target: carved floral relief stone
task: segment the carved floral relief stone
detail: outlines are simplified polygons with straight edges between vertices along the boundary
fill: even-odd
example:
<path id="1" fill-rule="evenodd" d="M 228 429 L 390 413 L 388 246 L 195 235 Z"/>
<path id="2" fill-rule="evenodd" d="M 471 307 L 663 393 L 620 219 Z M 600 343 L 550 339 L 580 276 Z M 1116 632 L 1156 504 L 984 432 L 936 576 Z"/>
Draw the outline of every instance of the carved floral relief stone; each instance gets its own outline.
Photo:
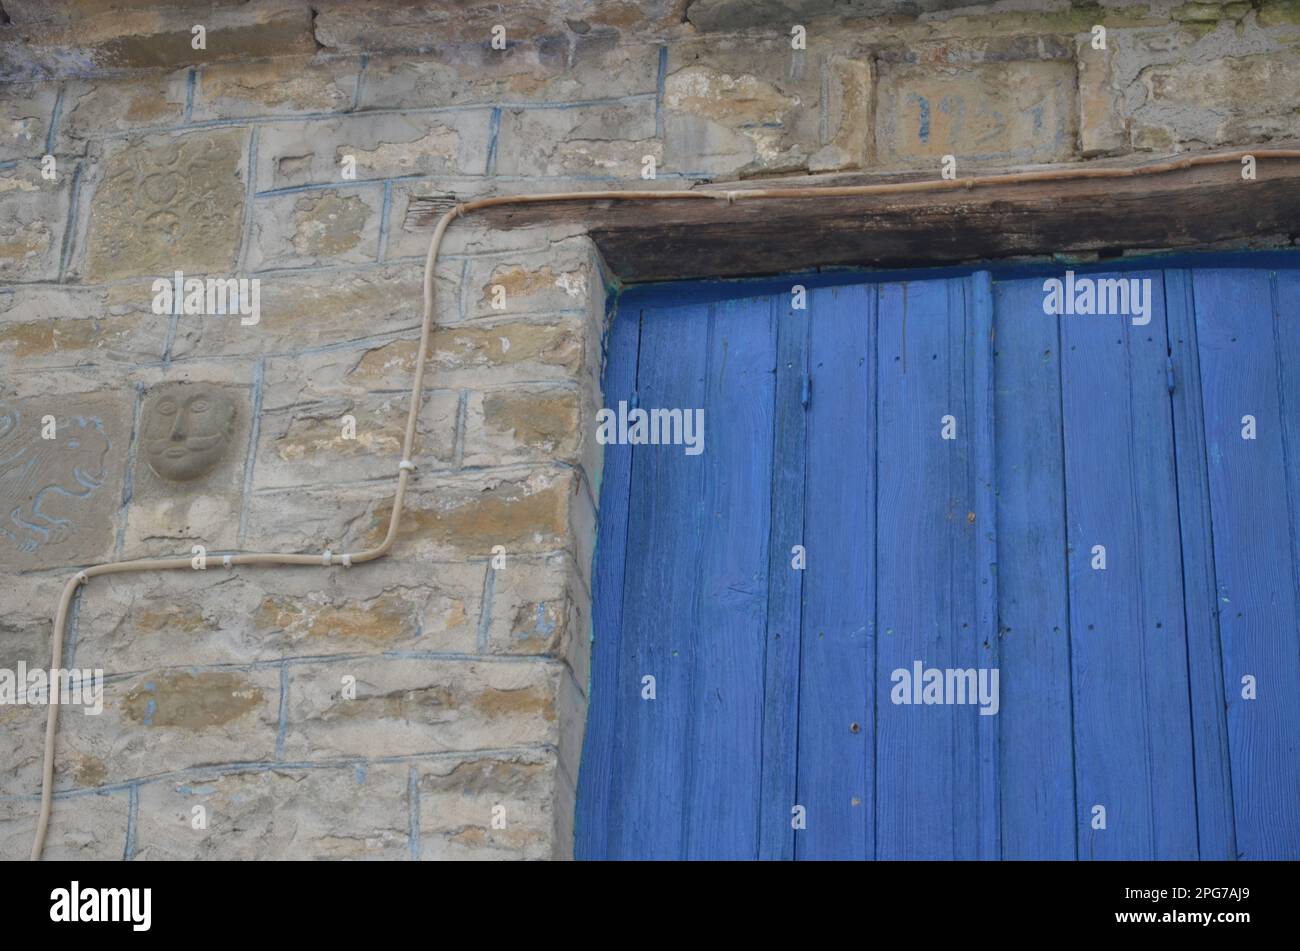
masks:
<path id="1" fill-rule="evenodd" d="M 104 156 L 106 170 L 92 202 L 86 278 L 95 282 L 130 276 L 170 274 L 177 270 L 196 273 L 228 273 L 235 267 L 242 222 L 245 191 L 239 168 L 246 149 L 247 132 L 236 130 L 129 139 Z"/>

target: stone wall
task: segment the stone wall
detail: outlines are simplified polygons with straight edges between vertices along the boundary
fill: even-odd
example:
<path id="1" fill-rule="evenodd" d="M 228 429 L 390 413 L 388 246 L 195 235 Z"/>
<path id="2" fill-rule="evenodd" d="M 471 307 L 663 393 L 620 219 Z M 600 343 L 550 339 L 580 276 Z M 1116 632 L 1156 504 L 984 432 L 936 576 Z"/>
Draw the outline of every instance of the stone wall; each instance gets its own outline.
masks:
<path id="1" fill-rule="evenodd" d="M 607 297 L 618 285 L 579 226 L 493 232 L 469 219 L 453 226 L 437 270 L 437 316 L 408 513 L 391 557 L 355 568 L 220 568 L 226 551 L 353 551 L 379 541 L 387 524 L 418 334 L 421 268 L 429 233 L 407 212 L 413 198 L 452 202 L 486 195 L 585 188 L 668 187 L 784 173 L 937 168 L 948 153 L 966 170 L 1300 138 L 1300 7 L 1292 0 L 1082 5 L 1059 2 L 840 4 L 797 0 L 489 5 L 254 2 L 230 6 L 4 0 L 0 41 L 0 211 L 0 670 L 47 664 L 52 612 L 65 579 L 88 563 L 208 550 L 207 570 L 95 578 L 76 599 L 64 665 L 106 670 L 103 714 L 63 711 L 48 856 L 92 858 L 288 857 L 541 858 L 569 856 L 591 645 L 590 580 L 601 454 L 594 440 Z M 0 705 L 0 857 L 25 856 L 36 819 L 45 710 L 38 706 Z M 233 410 L 212 464 L 185 482 L 158 473 L 163 409 L 194 397 Z M 154 312 L 155 278 L 258 278 L 260 320 Z M 207 50 L 192 49 L 190 25 L 205 18 Z M 806 26 L 807 49 L 791 49 L 790 27 Z M 43 417 L 55 416 L 57 438 L 40 440 Z M 495 24 L 506 27 L 506 49 L 490 46 Z M 1093 25 L 1106 26 L 1106 49 L 1092 47 Z"/>

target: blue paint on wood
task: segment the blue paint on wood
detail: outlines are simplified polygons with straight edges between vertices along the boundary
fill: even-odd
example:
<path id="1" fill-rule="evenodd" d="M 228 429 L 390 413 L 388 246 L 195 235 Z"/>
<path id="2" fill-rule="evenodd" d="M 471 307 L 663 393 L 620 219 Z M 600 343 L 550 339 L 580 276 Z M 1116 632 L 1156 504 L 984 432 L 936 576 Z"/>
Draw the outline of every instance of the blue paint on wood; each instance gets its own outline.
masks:
<path id="1" fill-rule="evenodd" d="M 1204 405 L 1216 573 L 1238 856 L 1247 859 L 1295 859 L 1300 852 L 1300 665 L 1293 538 L 1291 534 L 1288 468 L 1294 485 L 1294 462 L 1287 461 L 1282 403 L 1286 382 L 1294 385 L 1300 352 L 1288 344 L 1294 343 L 1295 304 L 1278 302 L 1279 315 L 1274 316 L 1274 289 L 1268 271 L 1211 271 L 1193 274 L 1197 338 Z M 1258 699 L 1244 699 L 1242 679 L 1254 676 L 1258 685 Z M 1244 416 L 1255 417 L 1257 438 L 1242 439 Z M 1288 276 L 1284 285 L 1295 288 L 1294 276 Z M 1278 371 L 1282 361 L 1290 365 L 1283 374 Z"/>
<path id="2" fill-rule="evenodd" d="M 704 404 L 705 434 L 701 492 L 694 505 L 702 512 L 700 561 L 693 577 L 696 599 L 693 625 L 682 633 L 694 644 L 687 699 L 690 704 L 686 756 L 684 856 L 688 858 L 751 859 L 757 856 L 762 758 L 762 731 L 765 679 L 763 656 L 768 596 L 768 552 L 776 349 L 776 328 L 770 300 L 749 298 L 711 306 L 707 381 Z M 668 455 L 670 466 L 683 450 L 672 446 L 644 449 Z M 696 524 L 683 520 L 682 532 Z"/>
<path id="3" fill-rule="evenodd" d="M 1001 789 L 1002 855 L 1009 859 L 1073 859 L 1076 855 L 1072 706 L 1071 702 L 1069 610 L 1065 566 L 1065 489 L 1060 407 L 1060 347 L 1057 321 L 1043 314 L 1041 281 L 1022 280 L 995 284 L 998 569 L 1001 711 Z"/>
<path id="4" fill-rule="evenodd" d="M 707 454 L 687 456 L 681 447 L 635 445 L 633 455 L 619 663 L 614 694 L 618 707 L 615 735 L 608 850 L 614 857 L 679 858 L 683 850 L 688 728 L 692 702 L 690 686 L 699 629 L 696 613 L 698 578 L 705 513 L 700 505 Z M 648 311 L 642 317 L 641 348 L 636 386 L 641 408 L 702 408 L 709 371 L 711 321 L 692 307 Z M 641 699 L 645 677 L 654 677 L 655 700 Z"/>
<path id="5" fill-rule="evenodd" d="M 857 287 L 816 289 L 809 294 L 810 329 L 809 368 L 811 382 L 807 429 L 804 541 L 809 557 L 803 580 L 798 739 L 797 804 L 806 809 L 806 828 L 795 833 L 796 858 L 866 858 L 874 854 L 874 677 L 872 617 L 874 569 L 874 364 L 875 287 L 861 284 Z"/>
<path id="6" fill-rule="evenodd" d="M 605 859 L 608 855 L 609 797 L 612 779 L 614 730 L 623 688 L 618 682 L 620 643 L 632 454 L 632 447 L 622 444 L 605 445 L 600 490 L 599 529 L 593 568 L 593 617 L 591 672 L 588 696 L 593 699 L 589 706 L 577 797 L 584 805 L 575 815 L 575 858 Z M 640 329 L 640 310 L 616 314 L 609 333 L 604 383 L 613 405 L 635 391 Z"/>
<path id="7" fill-rule="evenodd" d="M 1173 456 L 1173 440 L 1164 366 L 1166 354 L 1162 281 L 1155 274 L 1151 323 L 1140 328 L 1121 316 L 1062 315 L 1062 398 L 1065 444 L 1076 773 L 1080 859 L 1196 858 L 1196 824 Z M 1105 809 L 1105 829 L 1094 828 L 1095 809 Z"/>
<path id="8" fill-rule="evenodd" d="M 796 788 L 802 580 L 806 571 L 794 568 L 795 546 L 805 546 L 804 526 L 806 410 L 812 396 L 807 364 L 809 324 L 807 309 L 793 310 L 790 293 L 772 296 L 772 311 L 778 322 L 772 461 L 771 531 L 769 549 L 767 624 L 764 656 L 765 686 L 762 732 L 762 785 L 758 858 L 790 860 L 794 857 L 793 809 L 797 804 Z"/>
<path id="9" fill-rule="evenodd" d="M 610 334 L 605 404 L 627 399 L 645 408 L 705 408 L 705 454 L 688 457 L 679 446 L 606 446 L 595 590 L 592 700 L 579 794 L 576 855 L 597 858 L 1294 858 L 1300 855 L 1300 464 L 1300 271 L 1245 268 L 1237 257 L 1223 269 L 1126 272 L 1154 288 L 1152 319 L 1044 315 L 1042 280 L 976 272 L 902 282 L 821 277 L 808 282 L 808 311 L 791 311 L 788 279 L 726 296 L 717 282 L 673 304 L 664 291 L 628 293 Z M 982 718 L 978 705 L 894 705 L 889 674 L 919 661 L 928 668 L 999 669 L 999 715 Z M 1258 439 L 1241 440 L 1241 415 L 1256 416 Z M 1257 677 L 1259 699 L 1242 699 L 1240 678 Z M 793 545 L 807 546 L 807 569 L 791 567 Z M 641 700 L 643 676 L 656 677 L 656 700 Z M 807 828 L 791 830 L 791 807 L 805 808 Z M 1106 807 L 1106 830 L 1092 829 L 1092 806 Z M 942 417 L 954 416 L 957 439 L 941 439 Z M 1106 569 L 1092 567 L 1097 544 L 1106 545 Z"/>
<path id="10" fill-rule="evenodd" d="M 1164 272 L 1168 342 L 1173 375 L 1172 404 L 1175 437 L 1188 669 L 1196 782 L 1199 858 L 1225 861 L 1236 857 L 1235 833 L 1218 617 L 1203 408 L 1191 272 L 1175 269 Z"/>
<path id="11" fill-rule="evenodd" d="M 884 285 L 880 289 L 878 410 L 877 667 L 877 857 L 884 859 L 970 859 L 980 855 L 980 749 L 978 704 L 898 704 L 892 696 L 891 672 L 915 668 L 976 669 L 989 666 L 990 651 L 983 645 L 978 623 L 974 445 L 977 428 L 972 400 L 966 330 L 969 284 L 963 279 Z M 955 439 L 942 438 L 947 417 L 955 428 Z"/>

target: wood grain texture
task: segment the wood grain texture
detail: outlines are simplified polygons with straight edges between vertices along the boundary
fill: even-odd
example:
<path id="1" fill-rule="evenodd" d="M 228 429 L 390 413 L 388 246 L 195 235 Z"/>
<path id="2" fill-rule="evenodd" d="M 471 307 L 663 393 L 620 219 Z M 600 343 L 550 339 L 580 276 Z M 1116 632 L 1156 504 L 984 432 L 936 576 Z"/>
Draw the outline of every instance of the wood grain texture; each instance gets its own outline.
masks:
<path id="1" fill-rule="evenodd" d="M 788 289 L 768 283 L 764 295 L 656 303 L 614 323 L 605 382 L 608 403 L 636 397 L 641 407 L 705 407 L 705 453 L 691 457 L 675 446 L 607 447 L 597 566 L 592 705 L 579 792 L 578 855 L 617 858 L 1300 858 L 1300 303 L 1300 270 L 1214 268 L 1089 274 L 1152 282 L 1151 323 L 1137 326 L 1126 316 L 1045 315 L 1043 280 L 968 276 L 813 287 L 806 311 L 792 311 Z M 918 662 L 933 668 L 1000 670 L 999 715 L 982 718 L 978 705 L 894 705 L 889 674 Z M 792 545 L 807 546 L 807 569 L 791 568 Z M 641 700 L 641 677 L 656 676 L 657 699 Z M 1241 439 L 1242 415 L 1255 416 L 1258 439 Z M 1241 677 L 1257 678 L 1259 699 L 1242 698 Z M 790 829 L 791 806 L 806 809 L 807 828 Z M 1106 829 L 1091 828 L 1093 805 L 1106 807 Z M 957 439 L 939 434 L 946 415 L 956 417 Z M 1093 568 L 1093 545 L 1105 545 L 1106 568 Z"/>
<path id="2" fill-rule="evenodd" d="M 778 321 L 778 334 L 772 455 L 771 539 L 769 549 L 769 578 L 765 657 L 765 693 L 762 730 L 762 774 L 759 858 L 788 860 L 794 857 L 793 807 L 797 804 L 797 757 L 802 582 L 805 572 L 793 569 L 794 546 L 805 544 L 804 520 L 806 419 L 804 382 L 807 377 L 809 314 L 808 308 L 794 309 L 790 293 L 771 296 L 772 313 Z"/>
<path id="3" fill-rule="evenodd" d="M 1296 400 L 1283 386 L 1294 378 L 1299 353 L 1290 347 L 1296 336 L 1285 324 L 1296 316 L 1292 304 L 1275 318 L 1275 289 L 1269 272 L 1225 269 L 1193 273 L 1197 337 L 1203 393 L 1218 600 L 1238 856 L 1249 859 L 1295 859 L 1300 852 L 1300 655 L 1292 524 L 1294 499 L 1289 493 L 1288 424 L 1283 418 L 1283 399 Z M 1258 699 L 1244 699 L 1242 678 L 1252 676 L 1258 684 Z M 1243 416 L 1256 419 L 1257 439 L 1242 439 Z"/>
<path id="4" fill-rule="evenodd" d="M 1218 616 L 1201 379 L 1191 271 L 1170 268 L 1164 274 L 1168 340 L 1173 386 L 1172 405 L 1175 437 L 1189 685 L 1196 778 L 1199 858 L 1214 860 L 1236 859 L 1235 831 Z"/>
<path id="5" fill-rule="evenodd" d="M 1071 701 L 1069 605 L 1065 566 L 1065 489 L 1060 402 L 1060 346 L 1058 321 L 1043 313 L 1042 281 L 1030 279 L 995 283 L 998 571 L 1001 667 L 1001 787 L 1002 855 L 1009 859 L 1071 859 L 1076 857 L 1073 713 Z"/>
<path id="6" fill-rule="evenodd" d="M 611 822 L 610 795 L 613 776 L 615 722 L 621 707 L 620 700 L 628 687 L 619 681 L 619 669 L 632 455 L 632 446 L 615 444 L 605 446 L 600 491 L 599 526 L 593 568 L 593 617 L 590 698 L 578 792 L 582 806 L 575 814 L 575 859 L 605 859 L 608 855 L 608 834 Z M 641 321 L 639 309 L 617 314 L 609 332 L 604 379 L 605 392 L 627 399 L 635 390 Z"/>
<path id="7" fill-rule="evenodd" d="M 876 287 L 862 285 L 814 290 L 809 297 L 810 326 L 809 369 L 811 381 L 807 429 L 807 468 L 804 517 L 808 564 L 803 580 L 798 756 L 798 803 L 807 810 L 807 829 L 796 833 L 796 858 L 859 859 L 874 856 L 873 770 L 875 673 L 872 629 L 874 566 L 874 339 Z"/>
<path id="8" fill-rule="evenodd" d="M 1013 256 L 1130 249 L 1289 245 L 1300 220 L 1300 161 L 1260 161 L 1257 180 L 1244 184 L 1234 165 L 1204 166 L 1158 175 L 1118 179 L 1042 182 L 959 191 L 813 199 L 778 199 L 730 204 L 691 200 L 647 203 L 606 201 L 497 207 L 478 212 L 476 220 L 503 229 L 571 222 L 585 225 L 613 273 L 626 282 L 766 274 L 821 267 L 907 267 L 993 260 Z M 764 187 L 809 187 L 914 181 L 934 175 L 887 173 L 853 173 L 700 185 L 701 190 L 742 190 Z M 436 197 L 412 200 L 405 225 L 408 230 L 431 228 L 443 208 Z M 1131 158 L 1088 163 L 1090 167 L 1130 164 Z"/>
<path id="9" fill-rule="evenodd" d="M 1163 295 L 1152 303 L 1151 324 L 1138 328 L 1125 316 L 1061 315 L 1063 351 L 1062 396 L 1065 444 L 1075 741 L 1080 859 L 1196 857 L 1196 819 L 1182 618 L 1181 569 L 1173 469 L 1173 441 L 1167 390 Z M 1132 272 L 1118 276 L 1153 280 L 1153 293 L 1163 288 L 1159 275 Z M 1092 828 L 1093 809 L 1105 808 L 1106 828 Z M 1105 546 L 1106 569 L 1094 568 L 1095 546 Z"/>

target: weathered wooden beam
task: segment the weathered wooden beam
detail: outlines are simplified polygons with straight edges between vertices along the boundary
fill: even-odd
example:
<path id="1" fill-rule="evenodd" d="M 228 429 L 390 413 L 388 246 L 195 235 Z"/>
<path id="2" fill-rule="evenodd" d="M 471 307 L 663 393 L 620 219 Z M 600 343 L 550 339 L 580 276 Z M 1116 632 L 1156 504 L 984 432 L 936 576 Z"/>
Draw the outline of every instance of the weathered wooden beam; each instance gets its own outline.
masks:
<path id="1" fill-rule="evenodd" d="M 838 266 L 898 267 L 963 263 L 1019 256 L 1229 246 L 1291 246 L 1300 232 L 1300 159 L 1260 159 L 1255 181 L 1243 180 L 1239 164 L 1208 165 L 1157 174 L 1110 179 L 1072 179 L 979 187 L 971 190 L 822 198 L 789 198 L 715 203 L 699 201 L 553 203 L 485 209 L 474 214 L 495 228 L 514 228 L 559 222 L 583 222 L 615 274 L 627 281 L 739 276 Z M 851 185 L 920 180 L 921 176 L 894 173 L 803 177 L 696 186 L 703 190 Z M 413 201 L 407 226 L 428 227 L 454 198 Z M 1122 158 L 1085 167 L 1126 167 Z M 1080 165 L 1033 168 L 1070 170 Z"/>

